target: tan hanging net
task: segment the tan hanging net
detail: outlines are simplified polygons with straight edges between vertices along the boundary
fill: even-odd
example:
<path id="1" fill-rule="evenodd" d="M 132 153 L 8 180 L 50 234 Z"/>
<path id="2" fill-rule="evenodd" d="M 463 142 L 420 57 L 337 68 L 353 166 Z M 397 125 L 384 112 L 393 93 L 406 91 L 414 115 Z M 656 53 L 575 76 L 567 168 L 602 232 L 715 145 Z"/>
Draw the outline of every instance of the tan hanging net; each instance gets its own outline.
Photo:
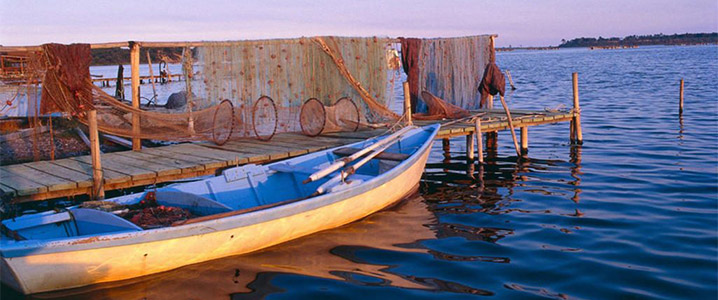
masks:
<path id="1" fill-rule="evenodd" d="M 309 136 L 327 132 L 356 130 L 361 122 L 399 119 L 397 115 L 386 108 L 386 95 L 387 73 L 386 52 L 390 50 L 390 41 L 374 38 L 348 38 L 319 37 L 288 40 L 251 41 L 224 43 L 208 43 L 195 49 L 196 61 L 188 47 L 183 56 L 187 101 L 186 110 L 155 108 L 151 110 L 140 110 L 107 94 L 91 82 L 89 74 L 90 45 L 70 45 L 48 44 L 33 58 L 43 73 L 43 113 L 58 111 L 66 112 L 86 124 L 86 110 L 97 109 L 98 126 L 101 131 L 119 136 L 146 139 L 176 141 L 206 140 L 221 144 L 233 137 L 255 137 L 266 141 L 279 132 L 303 132 Z M 139 126 L 133 127 L 133 119 L 139 119 Z M 360 104 L 351 99 L 362 99 Z"/>

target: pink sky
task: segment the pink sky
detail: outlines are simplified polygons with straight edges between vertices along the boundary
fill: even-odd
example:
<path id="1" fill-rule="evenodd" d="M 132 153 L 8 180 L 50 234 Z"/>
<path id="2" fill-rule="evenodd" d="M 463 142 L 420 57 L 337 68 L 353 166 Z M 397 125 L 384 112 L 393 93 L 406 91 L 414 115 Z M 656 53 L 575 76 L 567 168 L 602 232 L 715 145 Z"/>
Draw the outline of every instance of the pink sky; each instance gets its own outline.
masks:
<path id="1" fill-rule="evenodd" d="M 367 36 L 448 37 L 492 33 L 499 34 L 496 46 L 535 46 L 558 45 L 562 39 L 581 37 L 606 37 L 662 33 L 713 32 L 718 31 L 718 0 L 691 0 L 687 1 L 665 0 L 500 0 L 389 1 L 305 0 L 222 1 L 205 0 L 117 1 L 94 0 L 56 1 L 0 0 L 0 44 L 5 46 L 18 45 L 36 45 L 49 42 L 69 43 L 74 42 L 161 41 L 236 40 L 324 35 Z"/>

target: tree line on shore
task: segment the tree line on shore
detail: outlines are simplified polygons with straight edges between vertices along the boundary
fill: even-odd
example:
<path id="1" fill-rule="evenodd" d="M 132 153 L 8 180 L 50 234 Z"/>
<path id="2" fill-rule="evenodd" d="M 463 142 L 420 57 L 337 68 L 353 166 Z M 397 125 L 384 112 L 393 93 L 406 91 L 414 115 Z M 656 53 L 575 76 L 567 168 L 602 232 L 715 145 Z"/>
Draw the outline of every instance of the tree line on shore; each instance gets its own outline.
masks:
<path id="1" fill-rule="evenodd" d="M 615 37 L 607 38 L 600 37 L 598 38 L 590 38 L 584 37 L 567 40 L 562 40 L 558 48 L 581 47 L 605 47 L 620 46 L 618 47 L 629 46 L 656 45 L 684 45 L 707 44 L 718 44 L 718 32 L 712 33 L 693 33 L 666 35 L 662 34 L 646 35 L 633 35 L 622 38 Z"/>
<path id="2" fill-rule="evenodd" d="M 91 49 L 92 61 L 92 65 L 107 65 L 130 64 L 130 50 L 127 48 L 108 48 L 104 49 Z M 149 48 L 140 50 L 140 64 L 147 64 L 147 56 L 146 51 L 150 51 L 150 58 L 153 64 L 156 64 L 163 60 L 170 62 L 177 62 L 181 60 L 183 48 L 167 47 L 169 48 Z"/>

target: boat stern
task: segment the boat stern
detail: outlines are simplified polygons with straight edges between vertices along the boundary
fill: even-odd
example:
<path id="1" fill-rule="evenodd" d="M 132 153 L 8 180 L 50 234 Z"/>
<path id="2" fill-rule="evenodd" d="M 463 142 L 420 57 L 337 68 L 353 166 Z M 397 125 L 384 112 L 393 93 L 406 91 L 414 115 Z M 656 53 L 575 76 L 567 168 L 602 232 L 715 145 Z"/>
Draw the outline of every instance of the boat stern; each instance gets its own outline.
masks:
<path id="1" fill-rule="evenodd" d="M 12 269 L 6 260 L 8 259 L 3 256 L 0 260 L 0 281 L 4 285 L 24 294 L 28 294 L 28 292 L 21 283 L 21 282 Z"/>

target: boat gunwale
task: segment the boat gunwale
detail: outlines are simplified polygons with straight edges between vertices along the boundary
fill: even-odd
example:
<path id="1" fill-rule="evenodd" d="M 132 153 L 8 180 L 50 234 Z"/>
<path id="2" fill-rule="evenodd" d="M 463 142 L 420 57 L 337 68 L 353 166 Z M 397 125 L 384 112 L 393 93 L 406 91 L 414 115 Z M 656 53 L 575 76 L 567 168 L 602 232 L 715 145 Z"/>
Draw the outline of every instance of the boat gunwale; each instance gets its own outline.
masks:
<path id="1" fill-rule="evenodd" d="M 207 229 L 217 232 L 254 225 L 309 211 L 349 199 L 367 192 L 404 173 L 408 168 L 419 160 L 426 151 L 430 151 L 434 139 L 438 133 L 440 126 L 436 124 L 417 128 L 416 134 L 421 134 L 421 130 L 429 132 L 428 137 L 411 156 L 394 167 L 388 172 L 375 176 L 356 187 L 301 200 L 287 204 L 228 217 L 173 227 L 166 227 L 140 231 L 99 234 L 68 238 L 44 240 L 37 240 L 9 241 L 0 244 L 0 256 L 4 259 L 17 257 L 97 249 L 175 239 L 208 233 Z M 315 152 L 316 155 L 344 147 L 361 144 L 367 140 Z M 284 163 L 287 161 L 280 161 L 271 164 Z"/>

